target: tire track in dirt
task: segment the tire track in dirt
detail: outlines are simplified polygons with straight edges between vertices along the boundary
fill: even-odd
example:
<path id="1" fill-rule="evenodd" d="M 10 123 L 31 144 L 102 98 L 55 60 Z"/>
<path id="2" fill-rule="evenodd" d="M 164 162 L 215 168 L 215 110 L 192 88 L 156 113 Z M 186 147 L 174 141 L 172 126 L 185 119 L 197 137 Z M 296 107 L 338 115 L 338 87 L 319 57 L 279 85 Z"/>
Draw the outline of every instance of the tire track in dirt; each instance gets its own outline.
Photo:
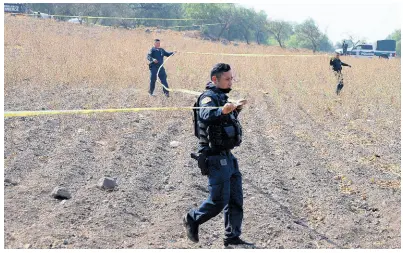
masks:
<path id="1" fill-rule="evenodd" d="M 144 212 L 147 217 L 148 221 L 144 230 L 144 234 L 136 239 L 136 247 L 153 248 L 169 248 L 180 236 L 182 230 L 178 228 L 179 221 L 174 214 L 178 211 L 178 199 L 176 195 L 181 192 L 180 187 L 182 180 L 182 173 L 178 173 L 178 169 L 184 166 L 180 163 L 183 150 L 182 144 L 176 148 L 170 147 L 169 143 L 174 140 L 182 142 L 182 140 L 176 140 L 179 133 L 183 131 L 182 126 L 176 117 L 171 118 L 168 112 L 163 123 L 158 119 L 154 127 L 161 126 L 158 134 L 151 134 L 155 137 L 150 149 L 145 152 L 149 154 L 148 171 L 143 172 L 140 177 L 142 182 L 146 182 L 147 192 L 147 201 L 144 207 Z"/>
<path id="2" fill-rule="evenodd" d="M 45 167 L 49 158 L 48 154 L 52 152 L 57 145 L 61 141 L 60 132 L 55 136 L 49 135 L 49 128 L 58 125 L 58 121 L 46 119 L 15 118 L 5 120 L 5 145 L 9 148 L 5 150 L 5 178 L 13 179 L 18 185 L 5 187 L 5 210 L 17 208 L 20 212 L 5 212 L 5 240 L 11 242 L 15 240 L 20 241 L 33 236 L 29 234 L 34 229 L 36 221 L 40 220 L 42 205 L 39 203 L 51 193 L 46 191 L 46 175 L 39 172 Z M 25 230 L 15 229 L 22 227 L 28 228 Z M 13 154 L 8 154 L 10 150 L 16 151 Z M 29 129 L 21 132 L 20 128 Z M 14 247 L 22 247 L 22 245 L 14 245 Z M 9 224 L 18 224 L 16 227 Z"/>
<path id="3" fill-rule="evenodd" d="M 336 200 L 337 208 L 342 208 L 344 214 L 339 218 L 343 220 L 344 227 L 336 226 L 326 226 L 326 224 L 318 224 L 320 228 L 328 230 L 340 230 L 339 234 L 333 237 L 345 237 L 345 247 L 381 247 L 381 245 L 375 245 L 373 242 L 385 237 L 390 237 L 389 233 L 396 234 L 383 228 L 378 228 L 380 223 L 379 218 L 385 214 L 378 214 L 379 208 L 363 200 L 359 196 L 353 195 L 345 195 L 336 191 Z M 321 166 L 314 170 L 315 175 L 327 169 L 325 165 L 331 161 L 328 156 L 323 154 L 323 149 L 331 153 L 332 156 L 345 162 L 345 158 L 330 148 L 337 146 L 337 144 L 331 143 L 329 144 L 321 132 L 323 128 L 315 122 L 313 118 L 308 116 L 305 110 L 297 103 L 295 107 L 290 109 L 283 117 L 286 120 L 285 125 L 291 127 L 289 131 L 291 135 L 297 133 L 301 129 L 312 131 L 311 136 L 315 136 L 315 142 L 307 141 L 304 135 L 300 135 L 300 139 L 308 144 L 306 148 L 311 148 L 314 152 L 313 161 L 310 162 L 311 164 L 316 160 L 320 161 Z M 356 242 L 359 241 L 356 230 L 362 233 L 375 234 L 382 233 L 382 235 L 376 236 L 374 235 L 373 240 L 363 240 L 359 243 Z M 343 168 L 350 168 L 355 166 L 348 162 Z M 327 213 L 327 209 L 323 210 L 324 203 L 318 203 L 322 210 Z M 396 242 L 390 241 L 389 243 L 393 245 L 400 245 Z M 314 145 L 319 141 L 323 146 Z M 342 232 L 343 230 L 348 230 L 344 235 Z M 321 189 L 321 194 L 323 197 L 324 193 Z M 303 124 L 308 122 L 307 127 Z M 335 173 L 332 170 L 327 172 Z M 308 189 L 306 186 L 302 189 Z M 297 125 L 293 123 L 298 122 Z M 335 181 L 331 179 L 330 182 Z"/>
<path id="4" fill-rule="evenodd" d="M 376 152 L 377 148 L 355 146 L 337 139 L 332 139 L 324 133 L 332 132 L 333 129 L 342 127 L 345 123 L 341 120 L 330 127 L 330 130 L 328 125 L 318 123 L 297 101 L 295 110 L 289 110 L 293 112 L 287 120 L 294 120 L 302 123 L 304 119 L 308 119 L 308 127 L 305 128 L 308 138 L 308 142 L 319 151 L 322 158 L 326 163 L 326 168 L 337 175 L 345 175 L 339 178 L 339 193 L 350 197 L 343 204 L 351 213 L 351 220 L 348 224 L 350 231 L 358 231 L 372 236 L 372 239 L 362 241 L 359 247 L 382 248 L 382 244 L 395 245 L 392 247 L 399 247 L 400 243 L 400 236 L 396 236 L 400 230 L 400 225 L 395 225 L 396 220 L 400 220 L 399 215 L 392 215 L 400 210 L 400 193 L 393 189 L 382 189 L 373 185 L 369 179 L 372 177 L 380 177 L 389 180 L 400 180 L 400 177 L 396 178 L 396 175 L 387 171 L 380 170 L 374 166 L 367 166 L 359 162 L 358 157 Z M 386 148 L 382 144 L 381 140 L 377 140 L 379 147 L 382 147 L 384 153 L 388 154 L 390 146 Z M 363 131 L 356 134 L 363 136 L 367 135 L 364 128 Z M 331 167 L 332 163 L 339 166 L 335 169 Z M 356 232 L 349 233 L 355 236 Z"/>
<path id="5" fill-rule="evenodd" d="M 257 128 L 247 129 L 255 136 L 250 140 L 246 135 L 245 152 L 252 153 L 244 168 L 245 191 L 254 191 L 250 206 L 255 207 L 248 210 L 260 217 L 250 225 L 256 234 L 263 235 L 257 238 L 265 247 L 274 248 L 288 247 L 292 248 L 317 247 L 317 241 L 323 240 L 327 242 L 326 247 L 332 246 L 340 249 L 341 246 L 324 233 L 319 232 L 307 225 L 308 221 L 304 220 L 307 216 L 300 206 L 307 202 L 307 197 L 316 195 L 316 191 L 311 189 L 319 183 L 314 181 L 323 181 L 330 180 L 331 176 L 327 174 L 319 175 L 323 179 L 318 180 L 310 173 L 309 168 L 303 169 L 308 162 L 306 158 L 312 155 L 303 142 L 299 142 L 293 133 L 284 127 L 283 121 L 279 118 L 274 105 L 267 97 L 257 97 L 255 104 L 256 108 L 250 109 L 254 114 L 253 126 Z M 309 192 L 308 196 L 299 196 L 300 189 L 304 189 Z M 266 234 L 253 228 L 258 228 L 263 231 L 268 230 Z M 323 188 L 329 186 L 325 183 L 321 183 Z M 307 229 L 303 229 L 295 224 L 299 224 Z M 291 240 L 292 244 L 286 245 Z M 275 203 L 274 207 L 269 204 Z M 332 191 L 336 190 L 334 185 Z M 304 165 L 295 165 L 297 163 Z"/>

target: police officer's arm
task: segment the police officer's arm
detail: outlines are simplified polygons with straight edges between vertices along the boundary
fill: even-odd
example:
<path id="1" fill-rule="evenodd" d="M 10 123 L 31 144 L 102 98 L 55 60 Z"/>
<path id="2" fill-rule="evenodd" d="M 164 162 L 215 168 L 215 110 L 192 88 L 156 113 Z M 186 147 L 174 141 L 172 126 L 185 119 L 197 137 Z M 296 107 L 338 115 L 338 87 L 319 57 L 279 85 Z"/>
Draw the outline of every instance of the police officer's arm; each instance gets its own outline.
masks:
<path id="1" fill-rule="evenodd" d="M 222 108 L 201 108 L 199 114 L 200 121 L 206 124 L 208 124 L 216 122 L 227 116 L 222 113 Z M 202 94 L 200 98 L 200 101 L 199 106 L 202 107 L 219 107 L 219 103 L 218 99 L 210 94 Z"/>
<path id="2" fill-rule="evenodd" d="M 163 49 L 163 55 L 167 57 L 171 56 L 171 55 L 175 53 L 173 52 L 168 52 Z"/>
<path id="3" fill-rule="evenodd" d="M 153 60 L 157 60 L 156 59 L 152 57 L 153 50 L 151 48 L 149 52 L 147 55 L 147 60 L 151 63 L 155 61 Z"/>
<path id="4" fill-rule="evenodd" d="M 341 62 L 342 67 L 343 66 L 347 66 L 351 67 L 351 65 Z"/>

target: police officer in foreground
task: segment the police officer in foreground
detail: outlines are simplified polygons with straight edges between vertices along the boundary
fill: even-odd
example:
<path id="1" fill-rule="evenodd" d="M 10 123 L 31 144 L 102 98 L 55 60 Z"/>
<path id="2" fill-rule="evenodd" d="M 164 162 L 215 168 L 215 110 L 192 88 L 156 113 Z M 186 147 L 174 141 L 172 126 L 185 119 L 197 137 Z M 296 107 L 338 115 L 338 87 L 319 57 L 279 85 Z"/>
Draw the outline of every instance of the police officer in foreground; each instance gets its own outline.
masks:
<path id="1" fill-rule="evenodd" d="M 335 57 L 332 57 L 330 61 L 330 66 L 332 66 L 333 71 L 338 81 L 338 84 L 336 90 L 336 94 L 339 95 L 341 90 L 342 89 L 344 85 L 343 80 L 343 76 L 341 70 L 342 70 L 342 66 L 347 66 L 351 68 L 351 65 L 344 63 L 340 60 L 340 55 L 337 51 L 335 54 Z"/>
<path id="2" fill-rule="evenodd" d="M 176 51 L 172 52 L 168 52 L 164 50 L 164 49 L 160 47 L 160 40 L 155 38 L 154 43 L 154 47 L 152 47 L 147 55 L 147 58 L 150 71 L 150 84 L 149 95 L 154 96 L 155 83 L 157 79 L 157 74 L 158 70 L 163 63 L 164 56 L 168 57 L 176 53 Z M 160 72 L 159 70 L 158 77 L 160 78 L 161 82 L 164 86 L 168 88 L 167 77 L 164 67 L 161 67 Z M 163 88 L 163 91 L 166 97 L 169 97 L 169 91 Z"/>
<path id="3" fill-rule="evenodd" d="M 217 63 L 211 71 L 211 82 L 207 83 L 206 91 L 201 94 L 196 102 L 195 107 L 206 107 L 194 111 L 195 117 L 195 134 L 199 139 L 199 150 L 198 154 L 192 154 L 192 158 L 196 159 L 203 175 L 208 175 L 208 185 L 210 196 L 196 209 L 190 210 L 185 216 L 183 220 L 187 235 L 190 240 L 197 243 L 199 240 L 199 226 L 217 215 L 224 209 L 225 236 L 224 241 L 224 246 L 233 245 L 254 245 L 240 239 L 243 214 L 242 174 L 239 170 L 237 159 L 231 154 L 231 149 L 241 144 L 242 131 L 240 123 L 238 121 L 238 116 L 242 106 L 246 104 L 246 100 L 241 100 L 236 103 L 229 103 L 227 94 L 231 91 L 233 77 L 230 65 L 223 63 Z"/>

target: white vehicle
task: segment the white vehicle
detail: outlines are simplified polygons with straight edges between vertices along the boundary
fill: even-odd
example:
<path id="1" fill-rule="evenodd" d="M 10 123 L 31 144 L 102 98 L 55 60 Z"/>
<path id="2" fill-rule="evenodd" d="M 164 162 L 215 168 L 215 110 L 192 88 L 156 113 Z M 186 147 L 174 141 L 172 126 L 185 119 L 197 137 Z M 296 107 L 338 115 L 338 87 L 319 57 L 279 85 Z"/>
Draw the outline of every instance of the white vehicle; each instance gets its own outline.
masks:
<path id="1" fill-rule="evenodd" d="M 343 53 L 343 49 L 341 48 L 337 49 L 334 51 L 340 54 L 341 55 L 345 55 Z M 346 55 L 349 55 L 352 49 L 352 47 L 348 48 L 347 47 Z"/>
<path id="2" fill-rule="evenodd" d="M 375 53 L 372 45 L 366 44 L 360 44 L 351 49 L 351 51 L 347 51 L 348 54 L 355 57 L 367 58 L 371 58 L 374 57 Z"/>
<path id="3" fill-rule="evenodd" d="M 340 49 L 336 49 L 335 52 L 341 54 L 339 55 L 343 55 L 343 49 L 339 48 Z"/>

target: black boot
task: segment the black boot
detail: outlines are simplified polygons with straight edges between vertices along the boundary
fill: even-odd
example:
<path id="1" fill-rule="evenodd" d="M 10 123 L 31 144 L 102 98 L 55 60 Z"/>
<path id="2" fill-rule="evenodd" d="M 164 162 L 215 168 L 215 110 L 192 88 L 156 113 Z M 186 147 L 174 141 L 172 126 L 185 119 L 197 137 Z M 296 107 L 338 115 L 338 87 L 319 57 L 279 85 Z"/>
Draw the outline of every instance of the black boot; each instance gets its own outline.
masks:
<path id="1" fill-rule="evenodd" d="M 342 90 L 343 86 L 344 86 L 343 83 L 339 83 L 337 86 L 336 94 L 339 95 L 341 90 Z"/>
<path id="2" fill-rule="evenodd" d="M 225 238 L 224 241 L 224 246 L 226 247 L 230 245 L 238 245 L 255 246 L 253 245 L 255 244 L 244 241 L 238 237 L 234 237 L 236 238 Z"/>
<path id="3" fill-rule="evenodd" d="M 199 241 L 199 234 L 198 236 L 199 230 L 199 225 L 194 222 L 192 218 L 191 219 L 187 213 L 183 219 L 183 221 L 187 235 L 188 238 L 193 242 L 198 243 Z"/>

